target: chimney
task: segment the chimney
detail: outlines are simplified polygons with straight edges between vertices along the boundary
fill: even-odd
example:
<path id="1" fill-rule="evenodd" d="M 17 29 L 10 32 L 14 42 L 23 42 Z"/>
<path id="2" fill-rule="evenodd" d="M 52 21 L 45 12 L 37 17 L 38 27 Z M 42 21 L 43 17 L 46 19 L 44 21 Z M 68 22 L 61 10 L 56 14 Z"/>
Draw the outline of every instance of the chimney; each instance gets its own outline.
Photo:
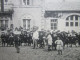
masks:
<path id="1" fill-rule="evenodd" d="M 1 0 L 1 12 L 4 12 L 4 0 Z"/>

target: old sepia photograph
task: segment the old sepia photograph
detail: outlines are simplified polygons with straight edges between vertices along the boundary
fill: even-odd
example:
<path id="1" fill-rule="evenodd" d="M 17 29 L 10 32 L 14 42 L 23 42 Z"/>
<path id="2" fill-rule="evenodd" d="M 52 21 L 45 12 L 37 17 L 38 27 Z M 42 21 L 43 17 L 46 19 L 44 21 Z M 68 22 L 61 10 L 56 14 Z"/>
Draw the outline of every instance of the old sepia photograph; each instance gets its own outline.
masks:
<path id="1" fill-rule="evenodd" d="M 80 0 L 0 0 L 0 60 L 80 60 Z"/>

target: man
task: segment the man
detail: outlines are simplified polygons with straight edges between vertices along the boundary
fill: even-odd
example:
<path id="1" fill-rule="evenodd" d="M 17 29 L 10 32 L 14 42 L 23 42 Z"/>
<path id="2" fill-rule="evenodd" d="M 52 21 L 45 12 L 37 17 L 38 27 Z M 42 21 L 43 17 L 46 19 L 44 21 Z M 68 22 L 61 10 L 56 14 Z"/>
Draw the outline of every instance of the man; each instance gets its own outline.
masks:
<path id="1" fill-rule="evenodd" d="M 20 37 L 17 35 L 14 36 L 15 43 L 15 47 L 17 51 L 17 53 L 20 53 L 19 43 Z"/>
<path id="2" fill-rule="evenodd" d="M 23 45 L 26 46 L 27 44 L 27 33 L 25 33 L 23 39 L 25 44 Z"/>
<path id="3" fill-rule="evenodd" d="M 27 33 L 27 41 L 29 47 L 30 45 L 30 35 L 31 34 Z"/>
<path id="4" fill-rule="evenodd" d="M 43 33 L 41 31 L 39 37 L 39 41 L 40 43 L 39 42 L 40 46 L 39 48 L 43 48 Z"/>
<path id="5" fill-rule="evenodd" d="M 10 34 L 6 33 L 5 38 L 7 45 L 8 47 L 9 43 L 9 35 Z"/>
<path id="6" fill-rule="evenodd" d="M 5 46 L 6 41 L 5 40 L 5 34 L 3 32 L 1 36 L 2 42 L 2 46 Z"/>
<path id="7" fill-rule="evenodd" d="M 14 37 L 12 33 L 9 37 L 10 45 L 10 46 L 13 45 L 14 47 Z"/>
<path id="8" fill-rule="evenodd" d="M 50 48 L 52 47 L 52 37 L 50 33 L 49 33 L 47 37 L 48 41 L 48 51 L 52 51 L 51 50 Z"/>
<path id="9" fill-rule="evenodd" d="M 23 37 L 24 37 L 22 33 L 20 35 L 20 45 L 22 46 L 23 41 Z"/>
<path id="10" fill-rule="evenodd" d="M 55 44 L 58 46 L 56 46 L 58 53 L 58 55 L 62 55 L 63 46 L 63 42 L 64 41 L 60 40 L 59 36 L 58 38 L 55 42 Z"/>
<path id="11" fill-rule="evenodd" d="M 33 34 L 33 38 L 32 36 L 33 40 L 33 49 L 36 48 L 36 50 L 38 46 L 38 42 L 37 44 L 39 37 L 39 35 L 37 30 L 35 30 Z"/>

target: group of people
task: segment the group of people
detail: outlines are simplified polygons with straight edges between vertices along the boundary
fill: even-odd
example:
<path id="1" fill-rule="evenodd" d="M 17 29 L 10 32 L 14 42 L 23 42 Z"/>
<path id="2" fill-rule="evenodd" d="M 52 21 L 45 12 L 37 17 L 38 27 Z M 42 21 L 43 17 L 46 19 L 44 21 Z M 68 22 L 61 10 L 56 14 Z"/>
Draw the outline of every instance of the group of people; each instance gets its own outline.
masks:
<path id="1" fill-rule="evenodd" d="M 20 45 L 21 47 L 24 42 L 24 46 L 28 45 L 26 46 L 31 46 L 32 44 L 33 48 L 33 49 L 42 48 L 44 48 L 47 44 L 48 48 L 48 51 L 55 50 L 57 50 L 59 55 L 63 54 L 62 53 L 62 51 L 66 44 L 68 48 L 69 44 L 71 48 L 74 43 L 77 48 L 79 44 L 80 46 L 80 34 L 75 34 L 75 36 L 68 35 L 67 33 L 53 33 L 55 32 L 51 33 L 50 31 L 44 32 L 46 31 L 40 31 L 36 30 L 32 32 L 25 32 L 24 34 L 22 33 L 18 35 L 12 34 L 14 33 L 8 34 L 4 34 L 4 32 L 1 36 L 2 44 L 2 46 L 14 46 L 19 50 L 20 50 L 19 47 Z"/>

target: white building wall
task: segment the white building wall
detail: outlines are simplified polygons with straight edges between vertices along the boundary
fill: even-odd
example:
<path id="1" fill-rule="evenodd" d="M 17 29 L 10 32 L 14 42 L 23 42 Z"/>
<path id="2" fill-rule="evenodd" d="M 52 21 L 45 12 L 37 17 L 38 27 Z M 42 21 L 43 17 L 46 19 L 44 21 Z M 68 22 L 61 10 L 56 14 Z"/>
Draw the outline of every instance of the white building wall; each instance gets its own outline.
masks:
<path id="1" fill-rule="evenodd" d="M 32 17 L 27 17 L 29 18 L 33 18 L 31 19 L 32 25 L 30 26 L 34 25 L 37 26 L 41 28 L 41 18 L 42 20 L 41 13 L 42 15 L 41 10 L 41 8 L 14 8 L 13 20 L 14 28 L 16 27 L 23 26 L 22 23 L 22 19 L 25 19 L 28 15 Z"/>
<path id="2" fill-rule="evenodd" d="M 51 30 L 50 24 L 51 26 L 50 22 L 50 18 L 47 18 L 46 21 L 46 26 L 45 24 L 46 29 L 44 30 Z"/>
<path id="3" fill-rule="evenodd" d="M 65 20 L 63 19 L 58 19 L 58 30 L 63 31 L 67 30 L 65 28 Z"/>

